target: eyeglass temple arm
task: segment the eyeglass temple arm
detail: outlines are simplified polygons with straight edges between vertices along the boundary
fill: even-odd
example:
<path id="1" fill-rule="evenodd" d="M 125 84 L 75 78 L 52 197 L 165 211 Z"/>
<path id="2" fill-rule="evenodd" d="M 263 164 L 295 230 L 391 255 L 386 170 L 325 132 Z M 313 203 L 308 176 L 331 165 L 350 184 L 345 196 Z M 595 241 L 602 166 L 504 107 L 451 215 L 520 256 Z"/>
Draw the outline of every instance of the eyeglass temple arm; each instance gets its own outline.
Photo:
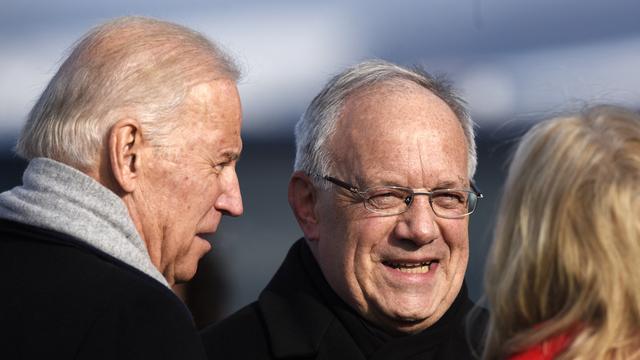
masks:
<path id="1" fill-rule="evenodd" d="M 348 190 L 353 193 L 360 194 L 360 192 L 358 188 L 350 184 L 337 179 L 330 176 L 323 176 L 324 179 L 333 183 Z"/>
<path id="2" fill-rule="evenodd" d="M 475 192 L 478 197 L 479 198 L 483 198 L 484 196 L 479 190 L 476 186 L 474 181 L 471 181 L 470 183 L 471 189 Z"/>

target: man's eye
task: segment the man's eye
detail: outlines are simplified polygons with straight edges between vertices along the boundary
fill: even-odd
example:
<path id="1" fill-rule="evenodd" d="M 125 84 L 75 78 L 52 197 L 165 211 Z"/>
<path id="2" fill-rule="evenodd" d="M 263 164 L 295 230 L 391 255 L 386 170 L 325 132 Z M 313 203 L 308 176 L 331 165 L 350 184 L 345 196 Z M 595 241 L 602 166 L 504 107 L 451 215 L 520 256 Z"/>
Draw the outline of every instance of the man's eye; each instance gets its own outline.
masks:
<path id="1" fill-rule="evenodd" d="M 213 167 L 216 172 L 221 172 L 225 167 L 229 165 L 228 161 L 214 165 Z"/>
<path id="2" fill-rule="evenodd" d="M 367 201 L 372 205 L 377 208 L 386 208 L 390 206 L 395 206 L 399 204 L 403 201 L 406 196 L 404 193 L 396 191 L 384 190 L 386 191 L 381 191 L 370 194 Z"/>
<path id="3" fill-rule="evenodd" d="M 372 196 L 373 197 L 381 197 L 379 198 L 390 197 L 395 196 L 395 194 L 391 192 L 384 192 L 380 193 L 377 193 Z"/>
<path id="4" fill-rule="evenodd" d="M 433 194 L 432 198 L 435 203 L 440 206 L 445 207 L 451 207 L 466 203 L 466 198 L 465 193 L 461 192 L 438 192 Z"/>
<path id="5" fill-rule="evenodd" d="M 447 192 L 442 194 L 442 198 L 447 199 L 453 201 L 464 202 L 465 198 L 464 194 L 459 192 Z"/>

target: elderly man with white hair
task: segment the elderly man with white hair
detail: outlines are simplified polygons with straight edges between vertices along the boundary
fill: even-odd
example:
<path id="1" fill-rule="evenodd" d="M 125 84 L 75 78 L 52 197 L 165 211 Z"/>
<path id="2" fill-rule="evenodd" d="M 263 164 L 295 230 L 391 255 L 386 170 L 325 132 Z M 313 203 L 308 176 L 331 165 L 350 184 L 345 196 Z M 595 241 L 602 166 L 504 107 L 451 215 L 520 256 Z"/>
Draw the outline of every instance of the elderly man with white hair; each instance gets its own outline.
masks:
<path id="1" fill-rule="evenodd" d="M 473 359 L 472 347 L 479 344 L 487 313 L 480 310 L 474 321 L 467 323 L 466 316 L 473 307 L 464 282 L 469 253 L 468 222 L 481 195 L 473 184 L 476 160 L 473 126 L 461 100 L 447 82 L 418 69 L 410 69 L 382 61 L 367 61 L 347 69 L 333 78 L 315 98 L 296 126 L 296 158 L 288 195 L 290 205 L 304 236 L 294 243 L 279 270 L 255 302 L 203 332 L 203 341 L 210 359 L 349 359 Z"/>
<path id="2" fill-rule="evenodd" d="M 170 289 L 173 284 L 193 278 L 200 258 L 211 249 L 204 235 L 214 233 L 223 215 L 240 216 L 243 210 L 235 165 L 241 151 L 241 108 L 236 83 L 239 73 L 231 59 L 207 38 L 185 27 L 148 18 L 124 17 L 98 26 L 80 40 L 48 85 L 30 113 L 17 145 L 17 154 L 29 160 L 22 185 L 0 195 L 0 272 L 5 276 L 0 304 L 0 359 L 142 359 L 146 358 L 196 359 L 205 357 L 189 311 Z"/>

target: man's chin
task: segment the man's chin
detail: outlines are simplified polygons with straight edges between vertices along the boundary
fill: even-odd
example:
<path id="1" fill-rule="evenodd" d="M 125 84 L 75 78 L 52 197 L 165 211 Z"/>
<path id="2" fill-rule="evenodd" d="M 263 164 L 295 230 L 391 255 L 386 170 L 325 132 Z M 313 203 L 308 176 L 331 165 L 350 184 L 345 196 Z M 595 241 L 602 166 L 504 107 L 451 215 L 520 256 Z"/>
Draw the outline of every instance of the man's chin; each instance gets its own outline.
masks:
<path id="1" fill-rule="evenodd" d="M 209 241 L 200 236 L 196 235 L 190 249 L 188 254 L 181 263 L 176 266 L 175 277 L 175 283 L 184 283 L 189 281 L 196 275 L 199 261 L 211 250 L 212 246 Z"/>
<path id="2" fill-rule="evenodd" d="M 418 333 L 424 330 L 433 324 L 433 322 L 430 322 L 428 318 L 427 319 L 421 318 L 423 319 L 401 319 L 394 321 L 394 329 L 396 333 L 409 335 Z"/>
<path id="3" fill-rule="evenodd" d="M 384 314 L 378 314 L 375 319 L 370 319 L 378 326 L 395 335 L 408 335 L 418 333 L 429 327 L 438 321 L 441 316 L 439 316 L 433 311 L 425 311 L 428 305 L 424 305 L 426 306 L 414 312 L 407 312 L 406 309 L 402 309 L 401 312 L 388 313 Z"/>
<path id="4" fill-rule="evenodd" d="M 193 266 L 186 267 L 186 266 L 182 268 L 177 271 L 176 272 L 174 280 L 176 284 L 180 284 L 188 282 L 193 279 L 193 278 L 196 274 L 198 266 L 196 262 Z"/>

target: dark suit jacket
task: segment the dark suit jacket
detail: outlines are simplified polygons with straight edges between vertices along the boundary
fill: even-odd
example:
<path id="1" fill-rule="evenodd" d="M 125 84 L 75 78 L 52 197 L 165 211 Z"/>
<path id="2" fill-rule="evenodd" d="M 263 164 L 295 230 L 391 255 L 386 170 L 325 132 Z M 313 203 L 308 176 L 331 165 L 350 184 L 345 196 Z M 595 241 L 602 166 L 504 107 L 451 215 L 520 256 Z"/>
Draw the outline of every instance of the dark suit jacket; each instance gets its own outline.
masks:
<path id="1" fill-rule="evenodd" d="M 0 220 L 0 272 L 3 276 L 0 304 L 0 359 L 203 359 L 204 355 L 201 343 L 188 309 L 167 287 L 140 271 L 114 258 L 67 235 L 5 220 Z"/>
<path id="2" fill-rule="evenodd" d="M 260 296 L 258 301 L 251 304 L 219 323 L 208 327 L 202 333 L 203 343 L 209 359 L 244 359 L 248 360 L 279 359 L 316 359 L 337 360 L 341 359 L 356 360 L 368 358 L 384 360 L 397 359 L 474 359 L 469 345 L 477 347 L 487 320 L 487 311 L 481 310 L 474 322 L 467 323 L 466 316 L 473 306 L 464 287 L 446 314 L 433 326 L 419 334 L 389 339 L 367 357 L 362 346 L 368 328 L 358 332 L 357 327 L 345 326 L 344 317 L 336 316 L 335 310 L 342 306 L 331 300 L 327 301 L 327 291 L 337 298 L 321 275 L 313 275 L 307 267 L 303 265 L 304 251 L 311 252 L 301 239 L 291 249 L 279 270 Z M 314 280 L 320 277 L 328 290 L 320 290 Z M 320 274 L 316 264 L 316 273 Z"/>

